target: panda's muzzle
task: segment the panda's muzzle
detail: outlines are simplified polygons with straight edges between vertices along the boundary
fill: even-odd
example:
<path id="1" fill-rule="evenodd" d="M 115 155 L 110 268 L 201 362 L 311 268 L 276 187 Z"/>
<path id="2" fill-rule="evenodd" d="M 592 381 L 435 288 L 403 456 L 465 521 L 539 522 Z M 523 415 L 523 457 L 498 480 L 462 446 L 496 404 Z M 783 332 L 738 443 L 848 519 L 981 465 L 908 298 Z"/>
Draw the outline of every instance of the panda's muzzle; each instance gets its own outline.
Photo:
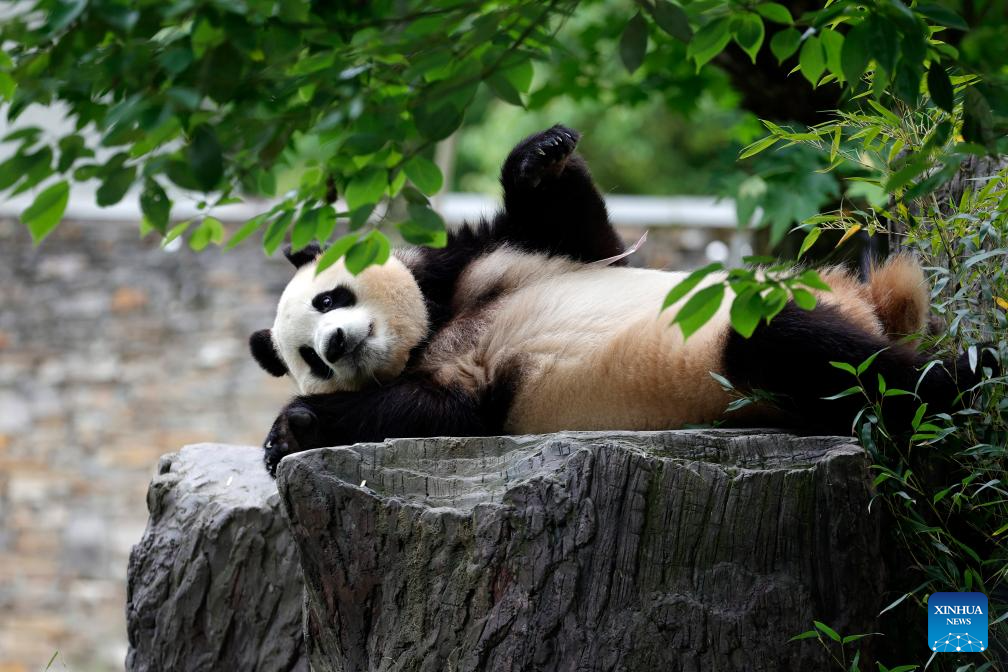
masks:
<path id="1" fill-rule="evenodd" d="M 324 354 L 326 360 L 333 364 L 347 355 L 355 353 L 360 349 L 368 337 L 373 331 L 373 323 L 365 333 L 354 333 L 355 330 L 348 331 L 338 327 L 332 334 L 326 344 Z"/>
<path id="2" fill-rule="evenodd" d="M 334 363 L 340 359 L 347 351 L 347 341 L 345 332 L 342 328 L 338 328 L 331 336 L 326 346 L 325 353 L 325 357 L 329 362 Z"/>

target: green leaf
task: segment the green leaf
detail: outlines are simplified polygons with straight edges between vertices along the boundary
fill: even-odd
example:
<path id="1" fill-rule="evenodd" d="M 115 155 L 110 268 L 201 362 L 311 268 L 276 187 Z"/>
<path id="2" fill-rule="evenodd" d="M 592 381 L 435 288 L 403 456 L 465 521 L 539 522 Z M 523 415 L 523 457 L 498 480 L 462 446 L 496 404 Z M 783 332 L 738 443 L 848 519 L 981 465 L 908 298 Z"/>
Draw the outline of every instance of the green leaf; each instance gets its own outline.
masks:
<path id="1" fill-rule="evenodd" d="M 388 173 L 383 169 L 372 168 L 357 175 L 348 185 L 345 192 L 345 197 L 350 210 L 354 210 L 362 206 L 376 203 L 383 197 L 388 186 Z"/>
<path id="2" fill-rule="evenodd" d="M 964 31 L 970 28 L 963 18 L 947 7 L 933 2 L 926 2 L 920 3 L 914 8 L 916 12 L 939 24 Z"/>
<path id="3" fill-rule="evenodd" d="M 815 87 L 824 72 L 826 67 L 825 54 L 820 39 L 816 36 L 811 36 L 807 38 L 802 46 L 799 56 L 799 64 L 802 75 Z"/>
<path id="4" fill-rule="evenodd" d="M 50 12 L 43 27 L 44 34 L 52 35 L 63 30 L 76 20 L 81 14 L 88 4 L 87 0 L 60 0 Z"/>
<path id="5" fill-rule="evenodd" d="M 627 70 L 631 74 L 637 70 L 643 62 L 647 49 L 648 34 L 647 23 L 639 11 L 629 20 L 622 33 L 619 44 L 619 54 L 622 61 Z"/>
<path id="6" fill-rule="evenodd" d="M 787 28 L 776 33 L 772 38 L 770 42 L 770 50 L 780 63 L 790 57 L 797 51 L 801 41 L 801 33 L 797 30 L 793 28 Z"/>
<path id="7" fill-rule="evenodd" d="M 841 52 L 841 68 L 847 82 L 852 86 L 859 82 L 870 61 L 872 50 L 870 29 L 865 21 L 851 28 L 844 41 Z"/>
<path id="8" fill-rule="evenodd" d="M 272 255 L 279 247 L 283 241 L 287 230 L 293 218 L 294 214 L 294 210 L 285 210 L 271 222 L 264 234 L 263 241 L 263 247 L 267 255 Z"/>
<path id="9" fill-rule="evenodd" d="M 133 166 L 128 166 L 115 171 L 108 175 L 96 193 L 96 203 L 101 207 L 106 207 L 118 203 L 124 196 L 133 183 L 136 173 L 136 168 Z"/>
<path id="10" fill-rule="evenodd" d="M 828 284 L 824 282 L 815 270 L 809 269 L 802 273 L 796 280 L 797 283 L 813 289 L 817 289 L 823 291 L 832 291 Z"/>
<path id="11" fill-rule="evenodd" d="M 68 171 L 77 160 L 81 158 L 89 158 L 94 156 L 94 152 L 87 148 L 82 137 L 75 134 L 62 138 L 59 143 L 60 155 L 57 167 L 57 171 L 62 173 Z"/>
<path id="12" fill-rule="evenodd" d="M 297 219 L 291 232 L 291 248 L 295 251 L 302 249 L 312 242 L 316 235 L 316 230 L 319 219 L 319 209 L 309 209 L 302 212 L 301 216 Z"/>
<path id="13" fill-rule="evenodd" d="M 879 612 L 879 616 L 894 608 L 900 604 L 908 597 L 913 593 L 906 593 Z"/>
<path id="14" fill-rule="evenodd" d="M 462 111 L 449 104 L 440 104 L 436 106 L 431 104 L 419 106 L 413 113 L 414 122 L 417 129 L 424 138 L 433 141 L 441 140 L 449 136 L 462 124 L 463 118 Z"/>
<path id="15" fill-rule="evenodd" d="M 776 23 L 784 24 L 788 25 L 793 24 L 793 19 L 789 10 L 784 5 L 774 2 L 766 2 L 757 5 L 755 9 L 761 15 L 767 19 Z"/>
<path id="16" fill-rule="evenodd" d="M 827 69 L 832 73 L 839 78 L 844 78 L 841 61 L 844 38 L 839 32 L 827 28 L 822 30 L 819 37 L 825 54 Z"/>
<path id="17" fill-rule="evenodd" d="M 729 29 L 730 21 L 726 16 L 711 21 L 700 28 L 694 35 L 687 48 L 687 58 L 694 60 L 698 69 L 723 50 L 731 38 Z"/>
<path id="18" fill-rule="evenodd" d="M 996 138 L 994 131 L 994 118 L 990 104 L 976 86 L 971 86 L 965 90 L 964 99 L 964 117 L 962 129 L 962 134 L 965 140 L 982 145 L 993 151 Z"/>
<path id="19" fill-rule="evenodd" d="M 8 73 L 4 71 L 0 71 L 0 99 L 7 101 L 11 101 L 13 99 L 17 86 L 13 77 Z"/>
<path id="20" fill-rule="evenodd" d="M 829 364 L 835 368 L 842 370 L 851 374 L 852 375 L 858 375 L 855 367 L 848 363 L 842 362 L 830 361 Z"/>
<path id="21" fill-rule="evenodd" d="M 898 98 L 912 107 L 916 106 L 920 92 L 920 84 L 923 71 L 919 66 L 911 65 L 905 58 L 899 62 L 891 87 Z"/>
<path id="22" fill-rule="evenodd" d="M 723 376 L 712 371 L 707 372 L 724 390 L 729 391 L 735 389 L 731 382 Z"/>
<path id="23" fill-rule="evenodd" d="M 190 171 L 201 189 L 206 192 L 215 188 L 223 176 L 223 163 L 222 150 L 216 135 L 211 127 L 207 125 L 201 125 L 194 131 L 189 145 L 187 149 L 187 158 Z"/>
<path id="24" fill-rule="evenodd" d="M 512 86 L 518 91 L 524 93 L 529 91 L 534 77 L 534 68 L 531 59 L 523 56 L 519 61 L 501 70 L 501 73 Z"/>
<path id="25" fill-rule="evenodd" d="M 812 246 L 818 239 L 821 234 L 821 229 L 817 226 L 811 229 L 806 235 L 799 249 L 797 256 L 800 259 Z"/>
<path id="26" fill-rule="evenodd" d="M 797 641 L 818 637 L 818 633 L 814 630 L 810 630 L 794 636 L 789 639 L 788 642 Z"/>
<path id="27" fill-rule="evenodd" d="M 780 139 L 777 136 L 771 135 L 756 141 L 743 149 L 739 156 L 739 160 L 743 160 L 761 152 L 773 145 Z M 743 221 L 741 217 L 739 221 Z"/>
<path id="28" fill-rule="evenodd" d="M 0 192 L 20 182 L 19 186 L 14 191 L 12 195 L 22 192 L 41 182 L 53 172 L 51 167 L 52 151 L 47 147 L 43 147 L 32 154 L 17 153 L 5 161 L 0 166 Z"/>
<path id="29" fill-rule="evenodd" d="M 424 205 L 411 203 L 408 207 L 409 219 L 399 225 L 399 229 L 404 238 L 410 243 L 438 248 L 444 247 L 447 243 L 447 234 L 443 220 L 436 212 Z"/>
<path id="30" fill-rule="evenodd" d="M 660 28 L 668 34 L 684 43 L 689 43 L 693 33 L 686 14 L 680 6 L 666 0 L 656 0 L 652 12 L 655 21 Z"/>
<path id="31" fill-rule="evenodd" d="M 759 16 L 751 12 L 747 12 L 736 16 L 732 22 L 732 32 L 734 40 L 749 56 L 752 62 L 755 63 L 756 56 L 764 40 L 765 32 L 763 23 Z"/>
<path id="32" fill-rule="evenodd" d="M 952 84 L 948 75 L 944 68 L 938 61 L 933 61 L 930 66 L 927 75 L 927 84 L 929 93 L 932 99 L 937 106 L 951 114 L 954 108 L 954 93 Z"/>
<path id="33" fill-rule="evenodd" d="M 267 218 L 267 214 L 263 213 L 252 218 L 240 227 L 229 239 L 225 246 L 225 249 L 232 249 L 260 228 Z"/>
<path id="34" fill-rule="evenodd" d="M 326 249 L 320 257 L 316 267 L 316 274 L 320 273 L 327 268 L 331 266 L 344 256 L 347 252 L 357 241 L 357 234 L 353 233 L 349 233 L 339 238 L 330 246 Z"/>
<path id="35" fill-rule="evenodd" d="M 354 209 L 350 214 L 350 229 L 355 231 L 365 225 L 368 221 L 375 208 L 375 204 L 369 203 Z"/>
<path id="36" fill-rule="evenodd" d="M 148 223 L 162 235 L 166 232 L 169 220 L 172 203 L 163 189 L 155 180 L 148 178 L 145 182 L 144 188 L 140 195 L 139 201 L 142 212 Z"/>
<path id="37" fill-rule="evenodd" d="M 734 297 L 730 311 L 730 319 L 732 327 L 743 337 L 748 338 L 753 334 L 760 321 L 764 316 L 765 308 L 759 288 L 751 288 Z"/>
<path id="38" fill-rule="evenodd" d="M 822 397 L 823 400 L 836 400 L 857 394 L 862 392 L 862 388 L 859 386 L 853 386 L 837 394 L 829 396 Z"/>
<path id="39" fill-rule="evenodd" d="M 426 195 L 430 196 L 438 192 L 443 184 L 443 177 L 439 168 L 435 163 L 420 155 L 416 155 L 406 162 L 404 169 L 406 175 L 415 186 Z"/>
<path id="40" fill-rule="evenodd" d="M 713 263 L 696 270 L 691 273 L 669 291 L 660 310 L 665 310 L 683 298 L 691 291 L 708 275 L 712 273 L 724 269 L 721 263 Z"/>
<path id="41" fill-rule="evenodd" d="M 834 630 L 820 621 L 813 621 L 816 628 L 825 634 L 833 640 L 837 642 L 841 641 L 840 635 Z"/>
<path id="42" fill-rule="evenodd" d="M 207 50 L 221 43 L 225 40 L 225 35 L 224 30 L 214 27 L 209 21 L 204 18 L 199 21 L 192 32 L 191 37 L 192 50 L 196 58 L 202 58 Z"/>
<path id="43" fill-rule="evenodd" d="M 356 275 L 369 266 L 383 264 L 388 258 L 390 251 L 390 245 L 388 239 L 379 231 L 373 230 L 368 235 L 354 243 L 346 253 L 345 258 L 346 267 L 351 274 Z"/>
<path id="44" fill-rule="evenodd" d="M 929 167 L 930 163 L 927 155 L 923 153 L 917 153 L 908 155 L 902 167 L 898 170 L 889 175 L 884 184 L 884 188 L 887 192 L 892 193 L 904 186 Z"/>
<path id="45" fill-rule="evenodd" d="M 872 15 L 866 21 L 871 47 L 871 53 L 877 63 L 891 75 L 894 73 L 897 59 L 900 53 L 900 38 L 895 26 L 887 19 L 879 15 Z"/>
<path id="46" fill-rule="evenodd" d="M 21 219 L 23 223 L 28 229 L 35 245 L 42 241 L 60 222 L 67 205 L 69 194 L 69 185 L 67 181 L 63 180 L 48 187 L 37 196 L 31 205 L 22 212 Z"/>
<path id="47" fill-rule="evenodd" d="M 487 78 L 486 82 L 497 97 L 506 102 L 519 107 L 525 107 L 520 93 L 508 79 L 501 72 L 494 72 Z"/>
<path id="48" fill-rule="evenodd" d="M 813 310 L 817 304 L 817 298 L 810 292 L 800 288 L 794 288 L 792 291 L 792 295 L 795 303 L 804 310 Z"/>
<path id="49" fill-rule="evenodd" d="M 162 249 L 183 234 L 189 227 L 192 223 L 192 220 L 188 220 L 178 224 L 170 229 L 168 231 L 164 236 L 161 242 Z"/>
<path id="50" fill-rule="evenodd" d="M 871 355 L 858 365 L 855 373 L 859 376 L 865 372 L 872 364 L 879 355 L 887 348 L 883 348 L 883 349 L 876 352 Z"/>
<path id="51" fill-rule="evenodd" d="M 207 247 L 208 244 L 213 243 L 218 244 L 223 240 L 224 232 L 223 224 L 218 219 L 207 215 L 192 234 L 189 240 L 189 247 L 195 251 L 200 251 Z"/>
<path id="52" fill-rule="evenodd" d="M 679 324 L 683 334 L 684 340 L 701 328 L 719 309 L 723 300 L 725 292 L 725 285 L 720 282 L 701 289 L 691 296 L 675 316 L 673 322 Z"/>
<path id="53" fill-rule="evenodd" d="M 325 243 L 332 235 L 336 226 L 336 213 L 334 208 L 329 204 L 317 209 L 318 216 L 315 228 L 315 239 L 321 243 Z"/>

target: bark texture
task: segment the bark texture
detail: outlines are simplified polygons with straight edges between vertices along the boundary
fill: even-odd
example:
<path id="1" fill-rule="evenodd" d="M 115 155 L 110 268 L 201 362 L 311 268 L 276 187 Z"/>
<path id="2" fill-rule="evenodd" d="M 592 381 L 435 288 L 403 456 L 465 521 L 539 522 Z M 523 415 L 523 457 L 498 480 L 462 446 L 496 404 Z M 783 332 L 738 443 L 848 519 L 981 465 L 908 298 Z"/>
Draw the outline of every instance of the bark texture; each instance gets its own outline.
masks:
<path id="1" fill-rule="evenodd" d="M 882 580 L 878 519 L 867 511 L 872 489 L 863 451 L 846 438 L 701 430 L 672 432 L 590 433 L 463 439 L 408 439 L 310 451 L 284 459 L 277 484 L 300 554 L 305 581 L 307 651 L 313 671 L 748 670 L 828 669 L 824 654 L 816 640 L 786 643 L 818 618 L 847 633 L 872 632 Z"/>
<path id="2" fill-rule="evenodd" d="M 307 671 L 302 625 L 302 583 L 292 539 L 280 510 L 276 485 L 263 468 L 261 448 L 201 444 L 163 457 L 148 492 L 149 523 L 142 539 L 132 550 L 128 570 L 127 623 L 129 646 L 125 669 L 133 672 L 226 670 Z"/>

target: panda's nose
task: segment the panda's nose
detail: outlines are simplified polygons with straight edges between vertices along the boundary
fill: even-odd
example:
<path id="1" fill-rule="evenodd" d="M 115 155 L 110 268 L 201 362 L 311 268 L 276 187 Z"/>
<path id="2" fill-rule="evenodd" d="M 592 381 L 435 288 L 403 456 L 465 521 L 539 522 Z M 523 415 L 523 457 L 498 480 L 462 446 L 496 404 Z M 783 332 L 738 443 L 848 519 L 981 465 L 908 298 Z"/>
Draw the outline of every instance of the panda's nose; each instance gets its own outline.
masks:
<path id="1" fill-rule="evenodd" d="M 330 338 L 325 351 L 325 357 L 330 363 L 334 363 L 342 357 L 346 351 L 346 338 L 344 330 L 339 327 Z"/>

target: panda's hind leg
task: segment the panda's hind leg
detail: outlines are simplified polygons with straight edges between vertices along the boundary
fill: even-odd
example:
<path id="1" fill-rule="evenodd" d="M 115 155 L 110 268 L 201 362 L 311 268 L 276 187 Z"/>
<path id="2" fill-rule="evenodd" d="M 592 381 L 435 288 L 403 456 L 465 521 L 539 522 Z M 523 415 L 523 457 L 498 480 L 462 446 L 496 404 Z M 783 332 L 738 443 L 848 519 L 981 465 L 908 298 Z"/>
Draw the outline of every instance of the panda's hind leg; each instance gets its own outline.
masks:
<path id="1" fill-rule="evenodd" d="M 584 161 L 574 150 L 581 136 L 577 131 L 557 125 L 522 140 L 512 151 L 503 165 L 501 179 L 504 190 L 504 209 L 493 222 L 494 234 L 502 241 L 524 250 L 555 255 L 565 255 L 580 261 L 590 262 L 618 255 L 625 249 L 609 219 L 604 199 L 597 188 Z"/>
<path id="2" fill-rule="evenodd" d="M 870 398 L 873 403 L 882 398 L 883 414 L 890 428 L 896 430 L 907 427 L 921 401 L 929 403 L 929 412 L 951 411 L 970 400 L 960 400 L 960 394 L 979 382 L 981 373 L 971 371 L 965 356 L 930 368 L 921 379 L 921 374 L 930 359 L 907 344 L 895 343 L 885 336 L 869 332 L 850 320 L 837 306 L 823 303 L 807 312 L 790 302 L 769 324 L 761 324 L 748 339 L 733 331 L 728 334 L 723 355 L 723 372 L 735 386 L 744 390 L 761 389 L 777 397 L 781 410 L 797 424 L 813 431 L 848 434 L 855 416 Z M 830 362 L 840 362 L 856 367 L 874 356 L 872 362 L 859 376 L 865 392 L 834 399 L 826 399 L 858 384 L 854 376 Z M 877 384 L 881 374 L 887 389 L 916 390 L 920 398 L 910 395 L 882 397 Z M 984 358 L 983 366 L 994 366 Z"/>

